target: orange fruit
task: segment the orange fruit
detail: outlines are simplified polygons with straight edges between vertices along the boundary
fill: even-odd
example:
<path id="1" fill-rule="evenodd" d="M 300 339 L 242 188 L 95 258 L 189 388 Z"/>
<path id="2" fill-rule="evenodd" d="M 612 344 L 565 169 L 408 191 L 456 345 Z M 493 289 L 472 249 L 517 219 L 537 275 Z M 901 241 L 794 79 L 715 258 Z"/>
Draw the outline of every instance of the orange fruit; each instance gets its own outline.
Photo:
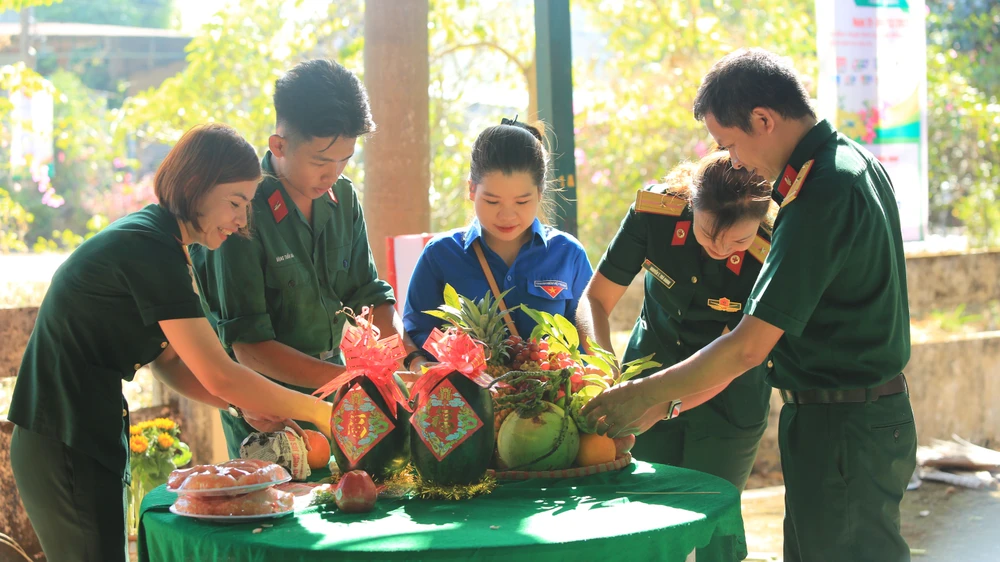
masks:
<path id="1" fill-rule="evenodd" d="M 616 445 L 613 439 L 603 435 L 595 434 L 580 434 L 580 444 L 576 460 L 576 464 L 581 467 L 595 465 L 614 461 L 616 457 Z"/>
<path id="2" fill-rule="evenodd" d="M 327 467 L 331 454 L 330 444 L 326 437 L 320 432 L 312 430 L 304 430 L 311 450 L 308 453 L 307 461 L 311 469 L 318 469 Z"/>

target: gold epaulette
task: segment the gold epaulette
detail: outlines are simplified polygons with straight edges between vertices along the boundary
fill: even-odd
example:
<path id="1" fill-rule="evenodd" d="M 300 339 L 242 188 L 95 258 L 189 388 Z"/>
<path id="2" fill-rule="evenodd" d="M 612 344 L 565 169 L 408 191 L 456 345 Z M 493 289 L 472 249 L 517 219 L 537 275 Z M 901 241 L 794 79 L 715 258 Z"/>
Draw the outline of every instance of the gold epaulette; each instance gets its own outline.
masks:
<path id="1" fill-rule="evenodd" d="M 793 181 L 782 201 L 781 206 L 782 208 L 790 203 L 800 194 L 806 179 L 814 163 L 814 160 L 809 160 L 801 167 L 795 176 Z"/>
<path id="2" fill-rule="evenodd" d="M 762 264 L 763 264 L 771 246 L 769 239 L 759 232 L 746 252 L 750 254 Z"/>
<path id="3" fill-rule="evenodd" d="M 769 204 L 769 207 L 766 215 L 759 228 L 765 233 L 767 238 L 770 238 L 773 234 L 774 223 L 775 223 L 780 206 L 772 199 Z"/>
<path id="4" fill-rule="evenodd" d="M 688 203 L 685 197 L 668 192 L 666 193 L 656 193 L 639 189 L 636 196 L 635 207 L 636 212 L 656 214 L 677 217 L 681 216 Z"/>

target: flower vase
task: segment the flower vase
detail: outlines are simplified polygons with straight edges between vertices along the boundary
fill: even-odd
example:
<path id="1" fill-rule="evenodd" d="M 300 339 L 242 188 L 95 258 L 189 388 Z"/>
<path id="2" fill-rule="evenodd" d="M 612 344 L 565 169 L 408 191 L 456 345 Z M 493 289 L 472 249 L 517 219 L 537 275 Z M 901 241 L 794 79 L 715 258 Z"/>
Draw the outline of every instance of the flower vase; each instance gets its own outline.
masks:
<path id="1" fill-rule="evenodd" d="M 133 476 L 131 483 L 126 489 L 128 502 L 126 514 L 127 524 L 127 533 L 130 538 L 137 536 L 141 503 L 147 491 L 143 482 L 143 478 L 137 476 Z"/>

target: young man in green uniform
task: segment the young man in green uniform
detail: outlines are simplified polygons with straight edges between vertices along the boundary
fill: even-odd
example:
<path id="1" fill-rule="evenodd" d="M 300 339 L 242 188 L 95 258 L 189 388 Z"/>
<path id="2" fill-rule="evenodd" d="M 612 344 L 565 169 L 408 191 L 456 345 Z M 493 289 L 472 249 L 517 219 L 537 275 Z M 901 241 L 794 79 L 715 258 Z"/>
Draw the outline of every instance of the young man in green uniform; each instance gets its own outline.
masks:
<path id="1" fill-rule="evenodd" d="M 721 147 L 728 149 L 735 163 L 775 181 L 773 196 L 780 205 L 770 251 L 739 326 L 691 358 L 653 376 L 614 388 L 590 403 L 584 412 L 608 435 L 641 431 L 664 416 L 670 402 L 682 398 L 684 409 L 698 404 L 748 369 L 764 361 L 771 361 L 766 380 L 780 390 L 785 401 L 780 420 L 779 440 L 786 490 L 784 560 L 895 561 L 910 560 L 910 552 L 900 533 L 899 504 L 915 465 L 916 434 L 905 380 L 901 372 L 910 357 L 909 320 L 903 248 L 894 190 L 885 170 L 871 153 L 837 132 L 826 120 L 818 121 L 809 104 L 808 95 L 791 68 L 773 54 L 757 49 L 738 51 L 720 60 L 703 80 L 693 110 Z"/>
<path id="2" fill-rule="evenodd" d="M 411 352 L 415 349 L 404 333 L 391 287 L 378 277 L 369 245 L 361 206 L 351 181 L 341 174 L 354 153 L 357 138 L 375 130 L 366 93 L 360 79 L 339 64 L 326 60 L 311 60 L 296 66 L 275 83 L 276 130 L 261 163 L 265 176 L 253 200 L 252 240 L 236 239 L 215 251 L 191 251 L 203 299 L 223 344 L 240 363 L 290 388 L 309 393 L 342 373 L 344 368 L 329 361 L 340 361 L 339 347 L 347 316 L 339 312 L 347 306 L 359 315 L 365 306 L 374 307 L 374 321 L 385 337 L 398 332 Z M 240 445 L 253 429 L 236 415 L 221 412 L 230 457 L 238 458 Z"/>
<path id="3" fill-rule="evenodd" d="M 578 329 L 606 349 L 611 350 L 609 315 L 637 273 L 645 269 L 643 305 L 622 360 L 629 361 L 652 354 L 664 367 L 682 361 L 737 325 L 768 251 L 775 205 L 770 198 L 770 183 L 744 170 L 733 170 L 728 153 L 720 152 L 708 155 L 699 162 L 680 164 L 662 182 L 639 191 L 584 294 L 577 316 Z M 659 422 L 638 438 L 631 454 L 640 460 L 698 470 L 724 478 L 742 491 L 753 466 L 759 442 L 767 423 L 771 387 L 764 381 L 764 366 L 757 367 L 735 381 L 727 389 L 701 407 L 684 412 L 679 418 Z"/>

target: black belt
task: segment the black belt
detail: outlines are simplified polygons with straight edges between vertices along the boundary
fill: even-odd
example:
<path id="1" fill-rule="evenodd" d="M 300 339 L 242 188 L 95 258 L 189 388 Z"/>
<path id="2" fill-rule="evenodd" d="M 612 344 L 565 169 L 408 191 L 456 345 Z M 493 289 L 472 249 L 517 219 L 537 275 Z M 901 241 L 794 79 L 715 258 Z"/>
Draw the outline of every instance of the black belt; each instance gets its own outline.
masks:
<path id="1" fill-rule="evenodd" d="M 779 390 L 785 404 L 820 404 L 843 403 L 863 403 L 876 400 L 881 397 L 908 392 L 908 387 L 904 376 L 902 373 L 885 383 L 870 389 L 849 389 L 845 390 L 833 389 L 814 389 L 801 391 Z"/>

